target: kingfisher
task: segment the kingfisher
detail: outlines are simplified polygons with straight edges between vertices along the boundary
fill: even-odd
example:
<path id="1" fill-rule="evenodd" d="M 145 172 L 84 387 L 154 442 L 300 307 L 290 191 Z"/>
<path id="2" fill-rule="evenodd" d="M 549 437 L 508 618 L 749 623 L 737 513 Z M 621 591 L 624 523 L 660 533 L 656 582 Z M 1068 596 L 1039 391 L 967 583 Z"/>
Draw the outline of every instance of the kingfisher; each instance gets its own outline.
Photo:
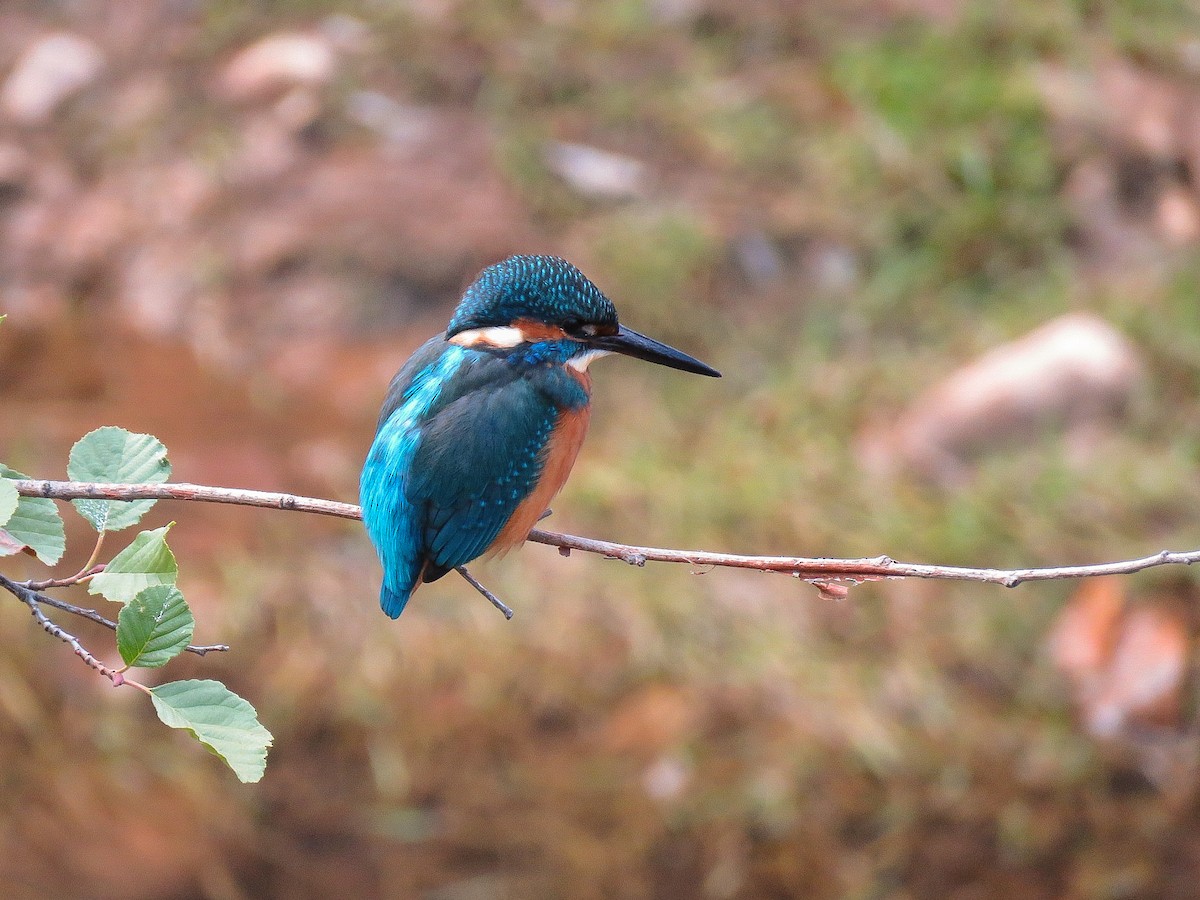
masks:
<path id="1" fill-rule="evenodd" d="M 612 302 L 575 266 L 559 257 L 521 254 L 486 268 L 465 291 L 444 333 L 427 340 L 408 360 L 390 382 L 359 484 L 363 521 L 384 569 L 379 603 L 389 618 L 399 617 L 419 584 L 432 582 L 480 556 L 502 553 L 522 543 L 569 476 L 589 424 L 591 387 L 588 365 L 601 356 L 618 353 L 693 373 L 719 378 L 719 372 L 691 356 L 621 325 Z"/>

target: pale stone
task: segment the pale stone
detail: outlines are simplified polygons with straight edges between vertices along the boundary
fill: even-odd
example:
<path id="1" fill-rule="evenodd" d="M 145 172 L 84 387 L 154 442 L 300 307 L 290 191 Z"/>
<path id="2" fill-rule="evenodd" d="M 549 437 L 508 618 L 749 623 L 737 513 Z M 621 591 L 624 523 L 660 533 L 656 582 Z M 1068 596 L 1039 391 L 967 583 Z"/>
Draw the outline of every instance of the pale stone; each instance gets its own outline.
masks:
<path id="1" fill-rule="evenodd" d="M 56 33 L 44 37 L 26 50 L 10 73 L 0 93 L 0 108 L 13 119 L 26 124 L 38 124 L 48 120 L 62 103 L 92 83 L 104 69 L 105 61 L 103 54 L 95 44 L 81 37 L 66 33 Z"/>
<path id="2" fill-rule="evenodd" d="M 325 83 L 332 77 L 335 67 L 335 54 L 329 44 L 320 37 L 301 33 L 278 33 L 264 38 L 240 51 L 228 62 L 223 71 L 221 81 L 224 92 L 230 98 L 238 101 L 253 100 L 277 91 L 299 86 L 317 86 Z"/>

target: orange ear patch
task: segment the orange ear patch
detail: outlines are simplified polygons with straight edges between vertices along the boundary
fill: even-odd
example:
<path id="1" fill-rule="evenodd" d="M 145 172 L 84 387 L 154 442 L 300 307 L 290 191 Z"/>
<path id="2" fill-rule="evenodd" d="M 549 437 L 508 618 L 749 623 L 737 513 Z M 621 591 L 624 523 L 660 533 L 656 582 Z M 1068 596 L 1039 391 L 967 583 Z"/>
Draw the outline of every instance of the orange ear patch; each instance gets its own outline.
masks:
<path id="1" fill-rule="evenodd" d="M 559 340 L 566 339 L 569 335 L 560 327 L 527 319 L 519 319 L 512 324 L 519 330 L 526 342 L 533 343 L 541 341 Z"/>

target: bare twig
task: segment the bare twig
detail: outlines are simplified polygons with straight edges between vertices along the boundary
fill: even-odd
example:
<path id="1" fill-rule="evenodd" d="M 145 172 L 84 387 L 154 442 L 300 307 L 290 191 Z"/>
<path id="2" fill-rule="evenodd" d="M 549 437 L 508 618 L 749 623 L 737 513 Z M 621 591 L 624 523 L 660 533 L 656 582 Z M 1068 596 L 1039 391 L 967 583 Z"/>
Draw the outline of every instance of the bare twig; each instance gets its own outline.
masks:
<path id="1" fill-rule="evenodd" d="M 9 591 L 28 604 L 30 597 L 36 603 L 54 608 L 88 620 L 115 632 L 117 623 L 107 618 L 94 609 L 84 608 L 42 593 L 32 584 L 15 582 L 0 574 L 0 587 Z M 210 652 L 225 652 L 230 650 L 229 645 L 220 644 L 216 645 L 187 645 L 184 650 L 203 657 Z"/>
<path id="2" fill-rule="evenodd" d="M 1027 581 L 1068 579 L 1135 573 L 1146 569 L 1170 565 L 1189 565 L 1200 562 L 1200 550 L 1178 552 L 1165 550 L 1142 558 L 1097 564 L 1006 569 L 948 566 L 899 562 L 885 556 L 855 559 L 755 556 L 637 546 L 585 538 L 567 534 L 533 530 L 528 540 L 557 547 L 562 551 L 579 550 L 641 566 L 649 561 L 681 563 L 696 567 L 731 567 L 789 574 L 804 580 L 826 582 L 833 580 L 856 581 L 905 577 L 982 582 L 1014 587 Z M 348 519 L 361 519 L 360 508 L 351 504 L 285 494 L 186 484 L 106 484 L 28 480 L 12 481 L 21 495 L 65 500 L 83 498 L 122 500 L 148 499 L 202 501 L 304 511 Z"/>
<path id="3" fill-rule="evenodd" d="M 898 562 L 886 556 L 853 559 L 754 556 L 633 546 L 557 533 L 534 531 L 528 540 L 563 548 L 594 553 L 642 567 L 648 561 L 684 563 L 696 567 L 730 567 L 789 574 L 806 580 L 823 581 L 834 579 L 857 581 L 907 577 L 984 582 L 1013 587 L 1028 581 L 1070 579 L 1132 573 L 1163 565 L 1189 565 L 1200 562 L 1200 550 L 1183 552 L 1163 551 L 1142 558 L 1100 564 L 1007 569 L 964 567 Z"/>
<path id="4" fill-rule="evenodd" d="M 513 610 L 509 607 L 472 575 L 465 566 L 459 566 L 455 569 L 460 575 L 490 602 L 505 615 L 505 618 L 510 620 L 513 616 Z"/>
<path id="5" fill-rule="evenodd" d="M 0 585 L 11 592 L 27 605 L 38 624 L 49 634 L 68 644 L 76 655 L 87 665 L 108 679 L 116 686 L 128 684 L 148 692 L 145 686 L 125 678 L 123 673 L 108 667 L 88 651 L 76 636 L 66 631 L 49 619 L 40 608 L 40 603 L 44 598 L 36 592 L 0 575 Z"/>

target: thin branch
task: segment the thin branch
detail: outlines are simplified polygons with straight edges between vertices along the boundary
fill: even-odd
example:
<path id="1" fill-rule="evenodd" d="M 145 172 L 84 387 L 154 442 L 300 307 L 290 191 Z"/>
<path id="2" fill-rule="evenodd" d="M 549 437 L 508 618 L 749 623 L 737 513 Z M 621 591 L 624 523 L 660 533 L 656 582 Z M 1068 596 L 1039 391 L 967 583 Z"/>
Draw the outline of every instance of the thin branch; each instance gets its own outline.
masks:
<path id="1" fill-rule="evenodd" d="M 115 687 L 127 682 L 122 674 L 106 666 L 82 646 L 78 638 L 51 621 L 40 609 L 40 603 L 43 598 L 36 592 L 0 575 L 0 585 L 11 592 L 27 605 L 38 624 L 49 634 L 68 644 L 74 652 L 85 664 L 113 682 Z"/>
<path id="2" fill-rule="evenodd" d="M 0 587 L 9 591 L 28 604 L 31 597 L 35 603 L 54 608 L 88 620 L 115 632 L 117 623 L 105 617 L 96 610 L 78 606 L 40 592 L 34 585 L 15 582 L 0 574 Z M 227 645 L 220 644 L 216 645 L 187 645 L 184 650 L 203 657 L 210 652 L 227 652 L 231 648 Z"/>
<path id="3" fill-rule="evenodd" d="M 804 580 L 826 582 L 832 580 L 858 581 L 907 577 L 992 583 L 1011 588 L 1025 582 L 1129 574 L 1160 566 L 1200 563 L 1200 550 L 1178 552 L 1165 550 L 1142 558 L 1097 564 L 1006 569 L 949 566 L 899 562 L 885 556 L 855 559 L 756 556 L 629 545 L 534 529 L 527 538 L 531 541 L 558 547 L 564 554 L 576 549 L 640 566 L 650 561 L 680 563 L 696 567 L 730 567 L 789 574 Z M 361 511 L 356 505 L 294 495 L 187 484 L 107 484 L 29 480 L 12 481 L 21 495 L 64 500 L 86 498 L 121 500 L 147 499 L 201 501 L 303 511 L 348 519 L 361 519 Z"/>
<path id="4" fill-rule="evenodd" d="M 464 565 L 456 567 L 456 571 L 472 586 L 504 614 L 505 618 L 511 620 L 513 616 L 513 610 L 509 607 L 472 575 Z"/>
<path id="5" fill-rule="evenodd" d="M 349 519 L 361 519 L 361 511 L 357 505 L 280 493 L 224 488 L 184 483 L 158 484 L 121 484 L 27 480 L 16 479 L 12 481 L 21 496 L 41 497 L 60 500 L 84 499 L 131 500 L 146 499 L 196 501 L 303 511 Z"/>
<path id="6" fill-rule="evenodd" d="M 899 562 L 886 556 L 854 559 L 755 556 L 719 553 L 699 550 L 679 550 L 633 546 L 557 533 L 533 531 L 528 540 L 565 549 L 591 552 L 639 566 L 649 561 L 682 563 L 697 567 L 730 567 L 788 574 L 807 580 L 843 579 L 851 581 L 906 577 L 983 582 L 1015 587 L 1024 582 L 1129 574 L 1164 565 L 1189 565 L 1200 562 L 1200 550 L 1177 552 L 1164 550 L 1138 559 L 1097 564 L 1009 569 L 966 567 Z"/>

